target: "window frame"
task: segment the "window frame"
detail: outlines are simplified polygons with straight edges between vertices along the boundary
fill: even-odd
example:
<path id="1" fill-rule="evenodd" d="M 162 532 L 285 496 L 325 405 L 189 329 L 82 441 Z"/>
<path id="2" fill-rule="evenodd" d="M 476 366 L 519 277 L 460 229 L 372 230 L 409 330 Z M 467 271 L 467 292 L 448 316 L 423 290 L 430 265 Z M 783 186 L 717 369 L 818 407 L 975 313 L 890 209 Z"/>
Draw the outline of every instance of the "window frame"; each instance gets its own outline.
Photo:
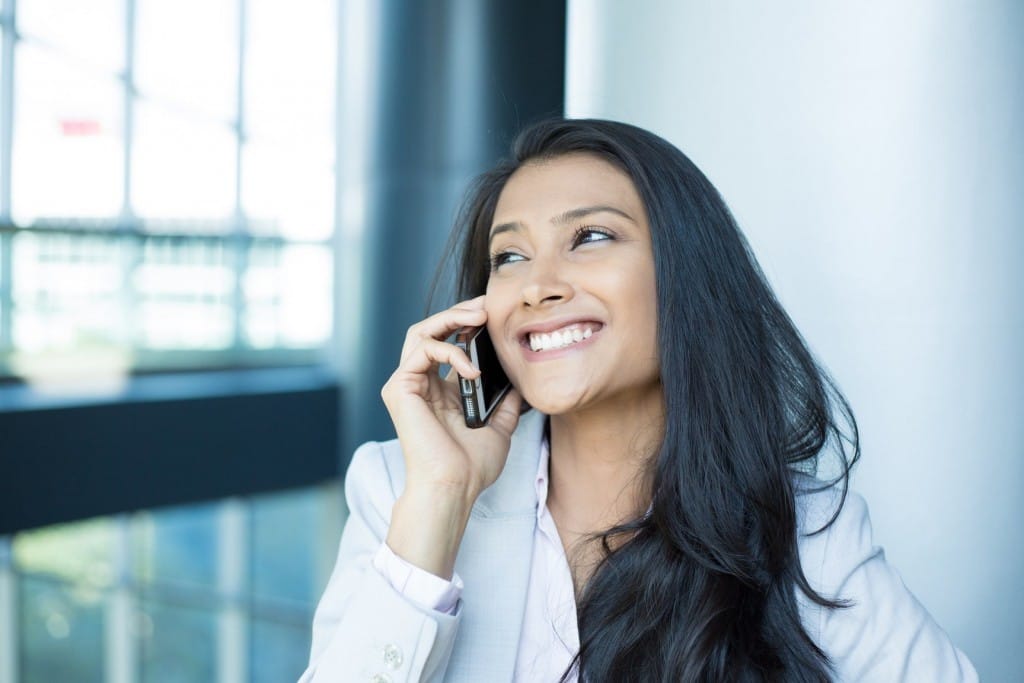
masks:
<path id="1" fill-rule="evenodd" d="M 241 329 L 245 302 L 241 287 L 249 247 L 257 243 L 281 246 L 315 244 L 330 248 L 336 239 L 308 240 L 253 234 L 241 208 L 241 157 L 246 142 L 244 93 L 247 0 L 236 0 L 239 20 L 235 118 L 232 124 L 235 143 L 235 210 L 228 222 L 205 225 L 206 232 L 193 232 L 174 225 L 148 223 L 131 214 L 133 115 L 136 103 L 144 100 L 133 85 L 136 0 L 124 0 L 125 60 L 119 77 L 124 107 L 124 185 L 122 214 L 112 219 L 17 225 L 11 220 L 11 184 L 16 45 L 22 40 L 17 28 L 17 0 L 0 0 L 0 269 L 0 417 L 5 475 L 0 482 L 0 534 L 93 516 L 313 485 L 339 476 L 342 463 L 339 457 L 341 382 L 336 364 L 328 355 L 337 337 L 337 305 L 331 311 L 332 333 L 325 347 L 256 349 L 243 343 Z M 234 330 L 231 348 L 213 351 L 135 349 L 140 361 L 116 391 L 99 394 L 44 395 L 10 371 L 7 355 L 12 349 L 12 246 L 18 233 L 108 236 L 140 248 L 149 239 L 210 240 L 230 250 L 234 272 Z M 333 227 L 337 233 L 337 185 L 335 181 Z M 335 88 L 340 85 L 335 62 Z"/>
<path id="2" fill-rule="evenodd" d="M 137 90 L 134 76 L 137 0 L 124 0 L 125 48 L 123 70 L 117 77 L 122 94 L 123 118 L 123 177 L 122 208 L 119 216 L 100 220 L 44 220 L 21 226 L 12 219 L 12 160 L 14 133 L 15 64 L 18 44 L 26 40 L 39 44 L 34 38 L 20 36 L 17 24 L 17 0 L 0 0 L 0 180 L 0 384 L 22 381 L 11 366 L 9 356 L 14 350 L 13 329 L 14 317 L 13 246 L 18 234 L 100 236 L 122 242 L 139 254 L 148 240 L 183 240 L 204 241 L 225 248 L 233 275 L 233 285 L 230 297 L 233 321 L 230 346 L 215 350 L 159 350 L 133 347 L 132 377 L 152 372 L 239 369 L 278 366 L 331 365 L 327 353 L 337 338 L 336 306 L 332 306 L 329 335 L 324 346 L 304 348 L 255 348 L 246 342 L 243 330 L 247 307 L 243 287 L 250 247 L 259 244 L 282 249 L 289 246 L 312 245 L 328 249 L 334 245 L 334 235 L 318 239 L 299 239 L 255 233 L 250 229 L 259 222 L 247 219 L 242 206 L 242 155 L 250 138 L 246 129 L 245 98 L 248 0 L 233 0 L 237 8 L 238 31 L 235 111 L 230 127 L 234 141 L 234 209 L 231 218 L 183 230 L 181 224 L 145 220 L 132 213 L 132 179 L 136 104 L 151 101 Z M 335 178 L 333 232 L 337 232 L 338 196 Z M 133 269 L 134 263 L 121 263 L 124 273 Z M 335 88 L 339 88 L 339 76 L 335 73 Z"/>

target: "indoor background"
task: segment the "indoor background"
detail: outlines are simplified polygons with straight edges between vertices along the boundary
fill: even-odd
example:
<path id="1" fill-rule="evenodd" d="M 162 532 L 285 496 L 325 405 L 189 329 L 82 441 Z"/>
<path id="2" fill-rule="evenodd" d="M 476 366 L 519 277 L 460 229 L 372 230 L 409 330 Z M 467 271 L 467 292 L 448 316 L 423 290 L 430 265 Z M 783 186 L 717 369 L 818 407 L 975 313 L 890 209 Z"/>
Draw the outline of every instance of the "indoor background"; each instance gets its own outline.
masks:
<path id="1" fill-rule="evenodd" d="M 852 482 L 870 506 L 876 539 L 910 587 L 989 681 L 1023 681 L 1024 577 L 1024 302 L 1024 205 L 1024 4 L 1013 1 L 904 0 L 858 3 L 547 0 L 2 0 L 0 55 L 0 682 L 294 681 L 306 665 L 311 615 L 333 562 L 345 513 L 340 480 L 354 445 L 393 434 L 378 393 L 394 364 L 405 328 L 423 316 L 427 288 L 465 184 L 500 157 L 518 127 L 549 114 L 614 118 L 650 128 L 685 151 L 720 189 L 792 319 L 853 405 L 864 451 Z"/>

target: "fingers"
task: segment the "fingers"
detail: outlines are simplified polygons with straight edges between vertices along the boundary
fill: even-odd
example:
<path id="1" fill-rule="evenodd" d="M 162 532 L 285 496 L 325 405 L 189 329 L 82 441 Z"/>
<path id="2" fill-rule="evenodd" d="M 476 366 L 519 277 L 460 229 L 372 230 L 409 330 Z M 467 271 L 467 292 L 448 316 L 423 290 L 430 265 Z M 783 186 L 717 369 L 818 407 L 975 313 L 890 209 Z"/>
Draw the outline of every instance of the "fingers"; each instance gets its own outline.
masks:
<path id="1" fill-rule="evenodd" d="M 401 363 L 404 363 L 409 356 L 420 342 L 425 339 L 444 340 L 459 328 L 469 326 L 481 326 L 486 323 L 487 317 L 483 307 L 484 303 L 484 296 L 482 295 L 473 299 L 461 302 L 450 308 L 440 312 L 412 326 L 408 329 L 401 356 Z"/>
<path id="2" fill-rule="evenodd" d="M 458 375 L 474 380 L 481 373 L 472 363 L 466 353 L 456 345 L 434 339 L 425 338 L 421 340 L 399 366 L 398 371 L 421 374 L 426 373 L 437 364 L 449 364 Z"/>
<path id="3" fill-rule="evenodd" d="M 453 344 L 434 339 L 421 339 L 381 389 L 381 396 L 393 417 L 406 398 L 414 396 L 431 404 L 440 398 L 436 393 L 435 383 L 442 382 L 432 369 L 438 364 L 449 364 L 453 372 L 471 379 L 478 377 L 480 373 L 463 350 Z M 457 394 L 458 390 L 449 385 L 448 390 Z"/>

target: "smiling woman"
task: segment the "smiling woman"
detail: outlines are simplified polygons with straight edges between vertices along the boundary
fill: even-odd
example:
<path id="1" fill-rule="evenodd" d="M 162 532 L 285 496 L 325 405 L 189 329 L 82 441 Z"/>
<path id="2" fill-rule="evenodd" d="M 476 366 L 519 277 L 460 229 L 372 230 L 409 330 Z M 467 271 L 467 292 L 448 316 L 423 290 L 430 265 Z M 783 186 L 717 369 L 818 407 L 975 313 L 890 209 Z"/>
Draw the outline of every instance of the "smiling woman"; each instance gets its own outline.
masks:
<path id="1" fill-rule="evenodd" d="M 625 124 L 593 120 L 551 120 L 534 125 L 518 137 L 510 159 L 475 182 L 453 233 L 459 303 L 409 328 L 398 367 L 381 392 L 399 439 L 363 445 L 355 454 L 345 483 L 350 512 L 335 570 L 314 619 L 311 659 L 302 681 L 678 681 L 977 680 L 970 663 L 909 592 L 873 543 L 865 503 L 847 490 L 848 473 L 859 455 L 856 422 L 844 398 L 815 360 L 773 294 L 724 202 L 705 176 L 676 148 L 649 132 Z M 482 430 L 465 428 L 455 373 L 443 380 L 436 370 L 444 362 L 466 379 L 480 376 L 464 352 L 445 340 L 462 326 L 486 325 L 513 388 Z M 838 463 L 834 480 L 816 479 L 819 460 L 831 454 Z"/>
<path id="2" fill-rule="evenodd" d="M 625 407 L 649 416 L 663 414 L 658 365 L 656 291 L 653 252 L 643 204 L 628 176 L 610 163 L 590 154 L 572 154 L 545 161 L 526 164 L 510 177 L 497 202 L 489 247 L 491 271 L 487 284 L 485 304 L 488 330 L 512 383 L 535 409 L 550 416 L 584 411 L 596 419 L 595 410 L 613 411 L 604 418 L 612 425 Z"/>

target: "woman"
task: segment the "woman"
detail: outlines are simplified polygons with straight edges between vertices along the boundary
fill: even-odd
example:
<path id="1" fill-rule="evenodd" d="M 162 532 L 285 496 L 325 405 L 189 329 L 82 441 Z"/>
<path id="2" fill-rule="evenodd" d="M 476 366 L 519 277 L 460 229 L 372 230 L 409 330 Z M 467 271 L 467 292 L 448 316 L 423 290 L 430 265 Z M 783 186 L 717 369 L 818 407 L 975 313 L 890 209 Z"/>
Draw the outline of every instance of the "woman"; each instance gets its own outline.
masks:
<path id="1" fill-rule="evenodd" d="M 849 469 L 859 454 L 855 422 L 847 404 L 815 361 L 772 293 L 723 201 L 704 175 L 674 146 L 648 132 L 619 122 L 556 119 L 535 125 L 517 138 L 511 159 L 477 180 L 456 227 L 459 303 L 410 327 L 398 367 L 381 392 L 399 439 L 358 449 L 345 480 L 350 511 L 335 570 L 316 613 L 310 665 L 302 681 L 676 681 L 977 680 L 973 669 L 872 546 L 865 503 L 845 490 Z M 465 428 L 454 373 L 474 379 L 479 373 L 462 351 L 446 340 L 460 327 L 486 325 L 513 388 L 484 429 Z M 839 477 L 827 482 L 814 478 L 820 456 L 834 454 Z M 441 380 L 441 363 L 456 371 Z"/>

